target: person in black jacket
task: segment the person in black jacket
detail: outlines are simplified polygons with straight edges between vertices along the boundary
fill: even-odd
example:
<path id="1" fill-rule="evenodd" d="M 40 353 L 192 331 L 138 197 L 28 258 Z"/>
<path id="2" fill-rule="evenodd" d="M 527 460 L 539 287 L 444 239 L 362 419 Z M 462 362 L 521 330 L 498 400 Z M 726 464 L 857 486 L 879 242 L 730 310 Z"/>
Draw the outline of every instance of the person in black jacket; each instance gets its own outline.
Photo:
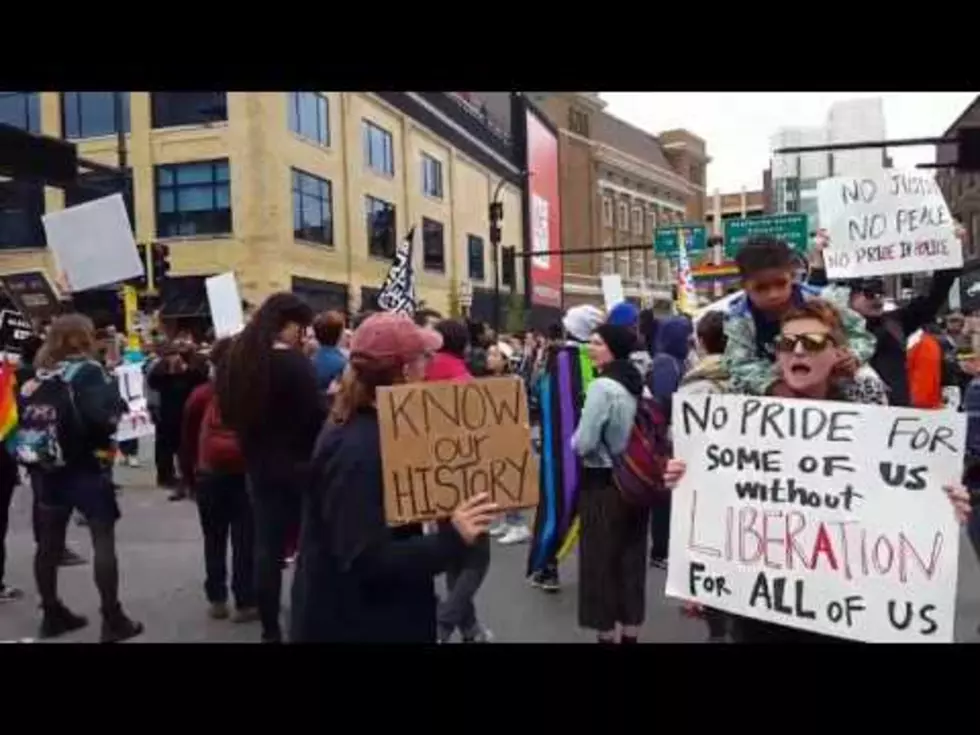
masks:
<path id="1" fill-rule="evenodd" d="M 288 540 L 299 524 L 302 491 L 308 481 L 308 466 L 314 444 L 325 419 L 325 411 L 317 386 L 313 364 L 303 353 L 304 338 L 314 318 L 311 308 L 295 294 L 284 292 L 269 296 L 232 344 L 225 369 L 217 375 L 215 385 L 220 413 L 225 424 L 238 434 L 245 460 L 249 495 L 253 506 L 256 538 L 256 595 L 261 618 L 263 643 L 281 643 L 280 613 L 283 564 Z"/>
<path id="2" fill-rule="evenodd" d="M 423 535 L 420 523 L 389 529 L 385 520 L 380 430 L 375 398 L 377 387 L 423 380 L 427 353 L 437 350 L 441 341 L 434 331 L 417 328 L 408 317 L 380 313 L 367 319 L 353 335 L 349 368 L 343 379 L 330 420 L 319 437 L 314 455 L 312 480 L 304 500 L 301 544 L 292 594 L 291 642 L 366 642 L 435 643 L 437 639 L 437 606 L 433 578 L 463 558 L 467 548 L 484 536 L 498 508 L 483 494 L 477 495 L 455 508 L 450 522 L 431 535 Z"/>
<path id="3" fill-rule="evenodd" d="M 61 379 L 70 384 L 74 429 L 63 436 L 59 433 L 63 454 L 60 467 L 31 467 L 31 479 L 38 497 L 39 531 L 40 537 L 35 558 L 35 576 L 43 612 L 40 636 L 50 638 L 86 626 L 86 618 L 73 614 L 57 595 L 58 567 L 63 555 L 67 526 L 73 510 L 78 510 L 86 519 L 94 549 L 94 575 L 101 602 L 102 642 L 117 642 L 139 635 L 144 627 L 125 616 L 118 598 L 119 576 L 115 544 L 115 525 L 120 516 L 115 490 L 106 469 L 111 466 L 114 450 L 112 437 L 126 405 L 119 393 L 117 381 L 95 360 L 95 335 L 91 320 L 78 313 L 55 318 L 38 363 L 36 376 L 20 388 L 20 396 L 26 407 L 22 425 L 26 424 L 32 396 L 47 381 Z"/>
<path id="4" fill-rule="evenodd" d="M 963 270 L 961 268 L 934 272 L 928 293 L 916 297 L 902 307 L 890 312 L 884 310 L 885 283 L 883 278 L 877 277 L 854 279 L 845 284 L 850 288 L 849 307 L 866 319 L 866 329 L 875 336 L 878 343 L 869 363 L 888 388 L 888 405 L 910 407 L 909 387 L 906 360 L 907 340 L 910 335 L 934 321 L 939 311 L 947 301 L 950 289 Z M 809 283 L 819 286 L 828 283 L 823 263 L 822 251 L 830 242 L 822 229 L 817 236 Z M 964 228 L 957 226 L 957 237 L 962 241 L 968 236 Z"/>

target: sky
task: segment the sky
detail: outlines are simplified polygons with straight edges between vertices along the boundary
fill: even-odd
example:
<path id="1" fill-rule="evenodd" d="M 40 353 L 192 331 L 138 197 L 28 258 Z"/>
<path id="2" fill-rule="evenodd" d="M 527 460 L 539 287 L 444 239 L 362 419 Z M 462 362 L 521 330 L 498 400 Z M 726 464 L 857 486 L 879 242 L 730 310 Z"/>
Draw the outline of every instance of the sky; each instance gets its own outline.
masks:
<path id="1" fill-rule="evenodd" d="M 707 153 L 712 159 L 707 172 L 707 192 L 719 188 L 724 193 L 740 191 L 743 186 L 750 190 L 762 189 L 762 171 L 768 167 L 770 156 L 769 137 L 781 127 L 824 125 L 830 105 L 837 101 L 863 97 L 882 97 L 884 102 L 887 139 L 927 137 L 939 137 L 977 96 L 978 92 L 959 92 L 885 93 L 879 92 L 803 93 L 744 93 L 732 92 L 708 93 L 602 92 L 601 96 L 608 104 L 606 111 L 653 134 L 675 128 L 685 128 L 706 140 Z M 935 147 L 910 147 L 889 149 L 895 166 L 913 168 L 916 164 L 935 161 Z"/>

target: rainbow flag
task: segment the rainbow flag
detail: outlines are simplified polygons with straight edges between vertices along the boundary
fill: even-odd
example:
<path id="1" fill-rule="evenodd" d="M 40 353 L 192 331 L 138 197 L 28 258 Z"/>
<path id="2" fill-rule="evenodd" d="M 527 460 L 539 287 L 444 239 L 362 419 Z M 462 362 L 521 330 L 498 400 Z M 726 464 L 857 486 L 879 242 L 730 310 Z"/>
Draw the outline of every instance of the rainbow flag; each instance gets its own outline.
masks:
<path id="1" fill-rule="evenodd" d="M 0 367 L 0 441 L 6 441 L 12 434 L 18 423 L 18 415 L 16 399 L 16 379 L 14 365 L 4 362 Z"/>

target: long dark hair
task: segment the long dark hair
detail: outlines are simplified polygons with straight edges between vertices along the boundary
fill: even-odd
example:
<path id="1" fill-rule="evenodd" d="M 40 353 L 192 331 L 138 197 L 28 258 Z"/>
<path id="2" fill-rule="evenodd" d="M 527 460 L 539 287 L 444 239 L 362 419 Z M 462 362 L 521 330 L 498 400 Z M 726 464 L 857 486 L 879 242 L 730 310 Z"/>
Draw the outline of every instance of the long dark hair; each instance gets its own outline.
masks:
<path id="1" fill-rule="evenodd" d="M 217 371 L 215 385 L 220 412 L 225 423 L 240 434 L 248 433 L 261 422 L 267 408 L 270 390 L 270 363 L 273 346 L 283 328 L 292 322 L 307 328 L 313 321 L 312 309 L 296 295 L 288 292 L 280 292 L 269 296 L 255 313 L 240 335 L 234 341 L 229 349 L 225 369 Z"/>

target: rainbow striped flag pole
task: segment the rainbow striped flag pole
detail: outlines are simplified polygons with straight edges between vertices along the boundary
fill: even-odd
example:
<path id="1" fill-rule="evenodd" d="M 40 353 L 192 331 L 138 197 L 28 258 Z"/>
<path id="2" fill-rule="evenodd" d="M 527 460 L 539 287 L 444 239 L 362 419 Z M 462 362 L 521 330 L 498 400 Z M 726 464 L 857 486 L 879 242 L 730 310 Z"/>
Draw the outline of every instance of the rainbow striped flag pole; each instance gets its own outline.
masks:
<path id="1" fill-rule="evenodd" d="M 678 274 L 678 295 L 676 305 L 677 310 L 681 313 L 691 315 L 697 310 L 697 297 L 687 251 L 687 237 L 689 231 L 683 228 L 678 228 L 679 265 Z"/>
<path id="2" fill-rule="evenodd" d="M 12 363 L 3 360 L 0 364 L 0 442 L 8 440 L 18 423 L 18 414 L 16 400 L 16 380 L 15 369 Z"/>

